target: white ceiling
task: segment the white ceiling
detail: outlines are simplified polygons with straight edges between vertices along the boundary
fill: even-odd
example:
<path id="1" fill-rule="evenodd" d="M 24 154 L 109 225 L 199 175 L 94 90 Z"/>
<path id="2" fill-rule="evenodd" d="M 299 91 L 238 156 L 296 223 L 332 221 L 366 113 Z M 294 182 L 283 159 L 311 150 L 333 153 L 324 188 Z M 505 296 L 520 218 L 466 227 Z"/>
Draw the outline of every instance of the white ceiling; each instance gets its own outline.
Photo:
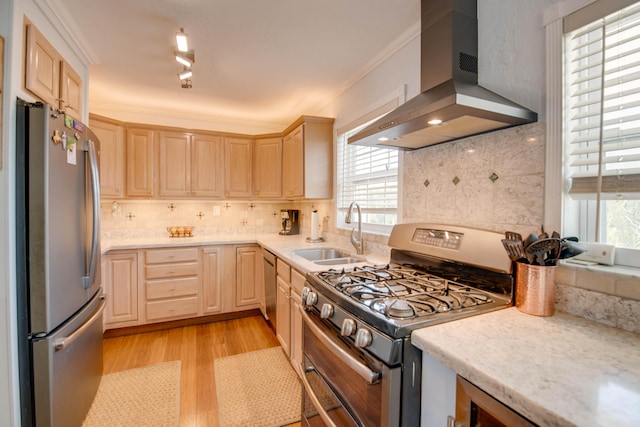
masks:
<path id="1" fill-rule="evenodd" d="M 162 111 L 178 116 L 223 123 L 246 123 L 265 131 L 282 130 L 299 116 L 316 114 L 385 57 L 403 40 L 419 31 L 420 11 L 419 0 L 84 0 L 60 0 L 75 21 L 97 61 L 90 69 L 89 108 L 91 112 L 114 111 L 111 115 L 146 114 Z M 196 56 L 192 89 L 181 89 L 177 74 L 182 68 L 174 59 L 175 34 L 182 26 L 189 35 Z"/>

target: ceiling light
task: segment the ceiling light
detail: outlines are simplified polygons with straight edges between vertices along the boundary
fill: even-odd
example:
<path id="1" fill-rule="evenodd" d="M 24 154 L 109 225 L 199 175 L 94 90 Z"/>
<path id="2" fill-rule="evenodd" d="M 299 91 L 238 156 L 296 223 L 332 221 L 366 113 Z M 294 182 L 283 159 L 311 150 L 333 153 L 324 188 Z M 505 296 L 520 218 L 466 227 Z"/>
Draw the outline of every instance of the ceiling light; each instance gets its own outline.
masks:
<path id="1" fill-rule="evenodd" d="M 193 51 L 188 51 L 190 52 L 175 52 L 175 60 L 187 67 L 191 67 L 192 65 L 195 61 L 195 55 Z"/>
<path id="2" fill-rule="evenodd" d="M 176 34 L 176 41 L 178 49 L 181 52 L 187 52 L 188 50 L 188 38 L 187 34 L 184 33 L 184 29 L 182 28 L 181 28 L 179 33 Z"/>
<path id="3" fill-rule="evenodd" d="M 192 70 L 188 69 L 185 68 L 182 72 L 178 73 L 180 80 L 184 80 L 189 78 L 192 77 L 193 73 Z"/>
<path id="4" fill-rule="evenodd" d="M 379 140 L 377 141 L 384 142 L 389 140 L 389 138 L 387 137 L 381 137 L 377 139 Z"/>
<path id="5" fill-rule="evenodd" d="M 429 120 L 428 123 L 430 125 L 438 125 L 442 123 L 442 120 L 440 119 L 431 119 L 433 120 Z"/>

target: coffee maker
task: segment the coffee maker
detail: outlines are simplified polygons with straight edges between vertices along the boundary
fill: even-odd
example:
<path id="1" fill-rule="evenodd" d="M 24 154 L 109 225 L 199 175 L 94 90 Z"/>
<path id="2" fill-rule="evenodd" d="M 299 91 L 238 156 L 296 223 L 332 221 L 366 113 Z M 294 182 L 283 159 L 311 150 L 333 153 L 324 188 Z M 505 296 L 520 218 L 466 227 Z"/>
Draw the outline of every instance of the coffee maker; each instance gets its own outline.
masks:
<path id="1" fill-rule="evenodd" d="M 287 209 L 282 209 L 281 212 L 282 226 L 282 230 L 278 233 L 281 235 L 294 235 L 299 234 L 299 210 Z"/>

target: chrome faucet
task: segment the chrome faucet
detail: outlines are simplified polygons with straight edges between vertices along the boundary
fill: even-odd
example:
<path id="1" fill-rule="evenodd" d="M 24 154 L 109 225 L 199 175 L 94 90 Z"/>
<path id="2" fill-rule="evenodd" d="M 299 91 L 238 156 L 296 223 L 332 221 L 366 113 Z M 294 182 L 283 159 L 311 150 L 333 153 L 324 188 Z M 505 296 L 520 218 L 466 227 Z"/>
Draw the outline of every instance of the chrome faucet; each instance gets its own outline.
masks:
<path id="1" fill-rule="evenodd" d="M 351 237 L 351 244 L 356 248 L 356 253 L 360 255 L 364 253 L 364 244 L 362 230 L 362 222 L 361 211 L 360 207 L 356 202 L 352 202 L 349 206 L 345 219 L 345 223 L 351 224 L 351 217 L 354 204 L 357 210 L 358 216 L 358 235 L 357 239 L 354 235 L 356 231 L 354 227 L 352 230 Z"/>

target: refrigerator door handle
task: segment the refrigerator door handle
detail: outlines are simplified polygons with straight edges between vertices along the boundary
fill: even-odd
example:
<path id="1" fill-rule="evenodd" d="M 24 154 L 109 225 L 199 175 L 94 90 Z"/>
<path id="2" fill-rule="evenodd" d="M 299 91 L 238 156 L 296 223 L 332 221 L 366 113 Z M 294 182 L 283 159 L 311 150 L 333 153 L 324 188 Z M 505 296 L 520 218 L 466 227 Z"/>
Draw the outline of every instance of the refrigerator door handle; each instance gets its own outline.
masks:
<path id="1" fill-rule="evenodd" d="M 84 324 L 72 333 L 71 335 L 57 339 L 53 344 L 53 346 L 56 352 L 64 349 L 69 346 L 81 336 L 82 336 L 85 331 L 91 327 L 93 323 L 97 321 L 101 316 L 106 304 L 104 296 L 100 296 L 101 301 L 98 309 L 91 318 L 87 320 Z"/>
<path id="2" fill-rule="evenodd" d="M 94 142 L 88 139 L 85 143 L 85 148 L 88 152 L 91 188 L 92 204 L 93 209 L 92 218 L 92 236 L 89 263 L 89 269 L 88 276 L 83 276 L 83 286 L 86 290 L 90 287 L 93 281 L 100 253 L 100 188 L 98 164 L 98 159 Z"/>

